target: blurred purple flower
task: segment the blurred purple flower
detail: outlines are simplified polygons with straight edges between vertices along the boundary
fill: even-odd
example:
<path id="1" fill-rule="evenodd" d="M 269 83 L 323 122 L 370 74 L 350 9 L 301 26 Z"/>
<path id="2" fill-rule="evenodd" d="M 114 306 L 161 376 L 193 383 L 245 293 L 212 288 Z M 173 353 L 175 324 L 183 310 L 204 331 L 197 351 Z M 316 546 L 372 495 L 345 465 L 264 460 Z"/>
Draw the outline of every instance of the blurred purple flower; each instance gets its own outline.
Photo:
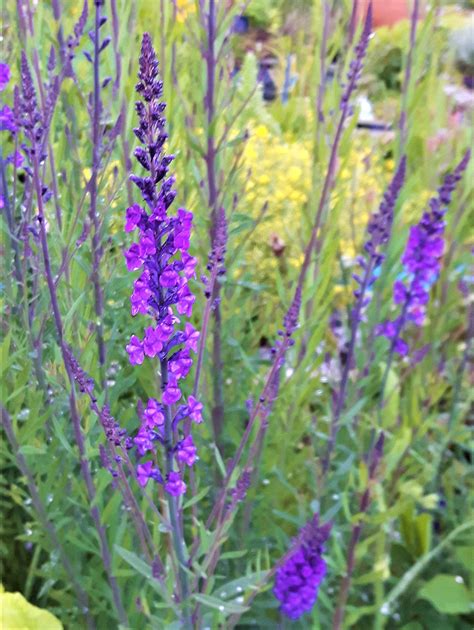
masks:
<path id="1" fill-rule="evenodd" d="M 429 293 L 432 286 L 436 281 L 441 269 L 441 259 L 444 249 L 445 214 L 453 193 L 465 170 L 470 158 L 470 151 L 467 151 L 454 171 L 446 176 L 442 185 L 438 190 L 438 195 L 429 200 L 429 210 L 424 212 L 419 223 L 411 228 L 402 261 L 408 276 L 406 280 L 397 280 L 394 284 L 393 293 L 394 303 L 401 306 L 401 313 L 395 320 L 382 323 L 376 329 L 376 334 L 387 337 L 391 342 L 393 351 L 403 356 L 408 355 L 410 348 L 406 341 L 402 339 L 401 335 L 406 324 L 411 321 L 417 327 L 424 325 L 426 317 L 426 308 L 429 301 Z"/>
<path id="2" fill-rule="evenodd" d="M 294 621 L 312 609 L 317 599 L 319 587 L 326 574 L 327 567 L 322 555 L 324 551 L 324 543 L 328 537 L 332 526 L 331 523 L 319 526 L 319 516 L 315 515 L 303 528 L 295 544 L 294 549 L 276 572 L 275 581 L 273 592 L 275 596 L 281 603 L 280 608 L 281 612 Z"/>
<path id="3" fill-rule="evenodd" d="M 16 168 L 20 168 L 23 166 L 24 162 L 24 157 L 21 152 L 17 151 L 14 152 L 14 153 L 7 157 L 6 161 L 7 163 L 11 163 Z"/>
<path id="4" fill-rule="evenodd" d="M 177 444 L 176 453 L 176 459 L 181 462 L 183 462 L 189 466 L 192 466 L 195 462 L 197 458 L 196 454 L 197 450 L 195 446 L 191 435 L 189 435 Z"/>
<path id="5" fill-rule="evenodd" d="M 8 131 L 15 132 L 17 128 L 13 112 L 6 104 L 0 111 L 0 131 Z"/>
<path id="6" fill-rule="evenodd" d="M 9 82 L 10 80 L 10 67 L 6 64 L 2 62 L 0 62 L 0 91 L 3 91 Z"/>
<path id="7" fill-rule="evenodd" d="M 173 496 L 180 496 L 186 492 L 186 485 L 181 478 L 179 473 L 172 471 L 167 475 L 167 479 L 164 487 L 167 492 Z"/>
<path id="8" fill-rule="evenodd" d="M 137 465 L 137 478 L 138 482 L 142 487 L 146 486 L 150 478 L 161 482 L 162 480 L 161 474 L 157 468 L 153 466 L 153 461 L 149 461 L 145 463 Z"/>

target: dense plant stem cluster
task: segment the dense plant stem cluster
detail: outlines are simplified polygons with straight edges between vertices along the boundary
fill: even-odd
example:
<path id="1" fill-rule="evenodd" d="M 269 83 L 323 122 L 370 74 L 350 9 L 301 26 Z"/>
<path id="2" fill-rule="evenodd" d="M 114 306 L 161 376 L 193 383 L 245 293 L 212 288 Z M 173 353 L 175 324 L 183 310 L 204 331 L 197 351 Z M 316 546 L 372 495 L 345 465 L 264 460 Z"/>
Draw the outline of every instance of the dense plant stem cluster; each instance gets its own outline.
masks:
<path id="1" fill-rule="evenodd" d="M 358 259 L 362 271 L 361 275 L 354 274 L 354 278 L 360 287 L 354 291 L 356 302 L 351 314 L 351 323 L 349 343 L 340 383 L 335 402 L 330 431 L 329 445 L 323 463 L 323 473 L 327 473 L 339 428 L 340 418 L 345 404 L 350 371 L 353 367 L 353 361 L 358 332 L 361 321 L 363 310 L 370 302 L 369 291 L 377 279 L 376 271 L 380 268 L 385 256 L 381 249 L 390 239 L 396 203 L 404 182 L 406 169 L 406 157 L 404 156 L 400 162 L 391 183 L 384 196 L 377 213 L 372 216 L 367 227 L 368 239 L 364 246 L 365 254 Z"/>
<path id="2" fill-rule="evenodd" d="M 118 615 L 122 623 L 126 624 L 127 620 L 116 578 L 112 572 L 111 556 L 104 528 L 100 521 L 100 517 L 96 502 L 96 490 L 91 473 L 75 394 L 74 378 L 68 356 L 64 339 L 64 328 L 58 300 L 56 287 L 53 276 L 45 220 L 44 206 L 45 188 L 41 180 L 40 171 L 40 164 L 45 158 L 43 151 L 45 127 L 37 105 L 36 92 L 28 65 L 25 53 L 23 53 L 21 64 L 22 98 L 20 105 L 20 122 L 29 143 L 25 150 L 30 166 L 29 172 L 31 176 L 38 206 L 38 213 L 36 219 L 39 226 L 40 242 L 47 285 L 57 334 L 70 389 L 69 398 L 69 404 L 76 442 L 79 449 L 81 471 L 86 487 L 91 508 L 90 512 L 99 537 L 104 568 L 108 577 Z"/>

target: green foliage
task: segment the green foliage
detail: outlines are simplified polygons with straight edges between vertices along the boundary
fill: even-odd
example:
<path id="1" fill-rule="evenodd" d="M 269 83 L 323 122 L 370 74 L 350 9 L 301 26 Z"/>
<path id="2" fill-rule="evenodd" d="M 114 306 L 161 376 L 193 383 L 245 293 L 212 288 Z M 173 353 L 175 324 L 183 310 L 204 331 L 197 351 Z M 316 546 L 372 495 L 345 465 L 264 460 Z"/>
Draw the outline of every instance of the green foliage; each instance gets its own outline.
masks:
<path id="1" fill-rule="evenodd" d="M 387 363 L 387 342 L 373 335 L 374 326 L 391 315 L 392 284 L 402 271 L 400 260 L 410 225 L 417 221 L 441 178 L 473 140 L 467 122 L 455 122 L 439 69 L 447 63 L 445 32 L 436 28 L 432 12 L 420 26 L 408 107 L 408 177 L 396 210 L 394 233 L 362 328 L 330 474 L 322 484 L 321 462 L 327 450 L 332 406 L 343 353 L 327 321 L 337 310 L 346 338 L 352 301 L 354 261 L 363 244 L 366 222 L 378 205 L 397 158 L 397 134 L 367 135 L 356 130 L 356 114 L 344 132 L 334 186 L 303 295 L 303 313 L 282 373 L 279 396 L 273 407 L 253 489 L 233 520 L 219 534 L 223 552 L 213 577 L 206 574 L 217 532 L 204 524 L 216 498 L 216 491 L 248 421 L 247 400 L 258 396 L 270 362 L 269 350 L 291 298 L 321 191 L 342 88 L 345 59 L 335 62 L 336 80 L 326 83 L 322 123 L 313 112 L 320 78 L 320 3 L 301 2 L 307 23 L 319 27 L 294 49 L 298 81 L 289 103 L 265 104 L 256 85 L 257 58 L 249 52 L 236 79 L 227 80 L 233 59 L 227 55 L 221 61 L 214 120 L 209 121 L 203 106 L 207 75 L 196 43 L 205 41 L 197 3 L 189 2 L 174 19 L 172 3 L 118 0 L 119 35 L 102 56 L 101 75 L 116 77 L 114 46 L 119 50 L 123 73 L 117 91 L 104 91 L 103 119 L 110 127 L 123 111 L 123 128 L 102 170 L 99 185 L 99 213 L 103 220 L 105 309 L 104 326 L 107 349 L 108 402 L 115 417 L 132 434 L 138 429 L 137 400 L 157 395 L 155 370 L 149 361 L 138 370 L 129 365 L 124 348 L 130 334 L 139 333 L 142 324 L 129 316 L 130 275 L 125 272 L 121 250 L 129 242 L 121 227 L 126 206 L 139 197 L 128 185 L 126 164 L 134 145 L 134 86 L 140 33 L 148 29 L 162 58 L 170 148 L 174 152 L 179 203 L 196 213 L 196 234 L 192 246 L 203 273 L 209 249 L 209 215 L 205 160 L 207 133 L 223 139 L 217 161 L 222 204 L 229 213 L 227 274 L 222 280 L 222 331 L 225 420 L 221 454 L 215 444 L 210 420 L 215 372 L 210 338 L 205 354 L 201 393 L 207 420 L 195 433 L 201 460 L 196 468 L 197 497 L 185 496 L 185 539 L 201 538 L 189 572 L 204 587 L 192 599 L 201 609 L 203 627 L 225 627 L 236 614 L 240 627 L 276 628 L 281 621 L 268 577 L 274 562 L 286 553 L 293 537 L 314 511 L 334 524 L 327 551 L 328 573 L 315 610 L 294 627 L 330 628 L 353 525 L 360 519 L 358 500 L 368 481 L 366 455 L 375 430 L 386 430 L 385 452 L 356 553 L 356 566 L 347 609 L 345 628 L 464 629 L 470 627 L 468 589 L 473 587 L 471 516 L 472 478 L 468 441 L 469 381 L 461 360 L 468 344 L 466 280 L 471 259 L 469 238 L 474 172 L 471 164 L 447 216 L 447 248 L 441 276 L 433 289 L 428 325 L 412 335 L 415 348 L 428 348 L 421 362 L 394 361 L 387 378 L 388 402 L 379 418 L 380 383 Z M 43 506 L 71 563 L 98 628 L 118 627 L 84 484 L 69 410 L 67 378 L 59 351 L 46 292 L 37 242 L 31 237 L 33 252 L 25 292 L 10 273 L 5 276 L 0 371 L 2 402 L 10 416 L 18 445 L 34 480 Z M 169 574 L 164 584 L 155 577 L 134 533 L 133 523 L 98 456 L 104 435 L 84 396 L 78 396 L 81 420 L 98 495 L 97 502 L 112 553 L 113 569 L 125 602 L 131 628 L 178 628 L 179 605 L 170 597 L 174 587 L 167 528 L 136 488 L 139 505 Z M 29 601 L 53 612 L 67 628 L 85 628 L 75 588 L 30 497 L 31 489 L 8 440 L 2 439 L 0 554 L 5 590 L 22 592 Z M 51 257 L 55 274 L 59 273 L 65 246 L 80 240 L 88 201 L 86 188 L 91 166 L 90 121 L 87 110 L 92 68 L 84 58 L 74 60 L 76 76 L 65 80 L 53 119 L 51 142 L 63 215 L 62 228 L 55 219 L 53 201 L 47 204 Z M 67 271 L 57 277 L 65 339 L 78 351 L 83 369 L 100 382 L 94 326 L 89 239 L 74 249 Z M 382 99 L 390 92 L 396 103 L 387 120 L 396 130 L 400 107 L 399 90 L 406 60 L 409 26 L 405 21 L 391 30 L 379 29 L 370 44 L 363 89 Z M 36 48 L 43 72 L 58 29 L 49 3 L 38 3 L 34 17 L 36 30 L 27 52 Z M 250 2 L 248 9 L 256 23 L 275 32 L 295 3 Z M 5 49 L 16 82 L 21 41 L 15 4 L 6 7 L 8 39 Z M 332 18 L 327 67 L 346 40 L 345 25 L 336 11 Z M 62 2 L 64 34 L 69 34 L 79 13 L 77 1 Z M 205 301 L 199 281 L 194 281 L 197 300 L 193 323 L 199 328 Z M 234 15 L 219 4 L 221 24 L 230 24 Z M 153 499 L 160 514 L 165 514 L 164 502 L 154 486 Z M 6 258 L 13 250 L 2 214 Z M 9 172 L 8 186 L 22 192 L 23 183 Z M 270 241 L 273 232 L 285 242 L 280 255 Z M 19 221 L 24 200 L 17 196 L 15 214 Z M 15 147 L 10 137 L 1 149 L 9 155 Z M 45 178 L 52 181 L 52 163 L 45 161 Z M 37 281 L 41 288 L 33 302 L 31 288 Z M 281 45 L 282 52 L 295 45 L 290 38 Z"/>

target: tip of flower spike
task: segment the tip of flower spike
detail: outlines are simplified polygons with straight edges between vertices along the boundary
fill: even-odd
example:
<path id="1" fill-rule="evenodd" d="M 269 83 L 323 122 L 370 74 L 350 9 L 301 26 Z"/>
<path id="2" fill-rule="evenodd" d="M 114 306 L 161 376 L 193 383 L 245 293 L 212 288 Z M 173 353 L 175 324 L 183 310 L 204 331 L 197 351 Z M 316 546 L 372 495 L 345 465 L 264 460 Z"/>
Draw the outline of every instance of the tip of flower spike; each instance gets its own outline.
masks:
<path id="1" fill-rule="evenodd" d="M 465 153 L 463 157 L 458 165 L 455 170 L 456 175 L 461 175 L 464 170 L 466 169 L 471 157 L 471 150 L 472 149 L 468 148 Z"/>
<path id="2" fill-rule="evenodd" d="M 365 22 L 364 27 L 363 35 L 368 38 L 370 35 L 372 27 L 372 15 L 373 11 L 372 6 L 372 2 L 370 2 L 367 10 Z"/>
<path id="3" fill-rule="evenodd" d="M 384 446 L 385 436 L 382 430 L 375 444 L 371 455 L 370 470 L 370 476 L 372 477 L 374 476 L 382 458 Z"/>

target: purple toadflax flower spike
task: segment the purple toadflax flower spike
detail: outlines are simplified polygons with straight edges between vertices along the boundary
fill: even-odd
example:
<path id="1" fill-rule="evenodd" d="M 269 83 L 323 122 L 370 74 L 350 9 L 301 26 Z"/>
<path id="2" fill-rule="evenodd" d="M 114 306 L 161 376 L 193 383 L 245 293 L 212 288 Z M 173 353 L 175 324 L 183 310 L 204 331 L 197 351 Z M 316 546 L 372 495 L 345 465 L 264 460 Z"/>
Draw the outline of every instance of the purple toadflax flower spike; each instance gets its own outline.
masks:
<path id="1" fill-rule="evenodd" d="M 362 277 L 355 273 L 354 278 L 361 287 L 353 292 L 358 300 L 352 316 L 359 319 L 361 309 L 366 306 L 370 298 L 365 296 L 367 290 L 372 286 L 376 279 L 375 271 L 383 262 L 385 255 L 380 249 L 389 241 L 394 215 L 394 209 L 401 189 L 405 180 L 406 164 L 406 157 L 403 156 L 396 172 L 384 196 L 377 213 L 373 214 L 368 223 L 367 230 L 369 237 L 364 246 L 366 255 L 359 257 L 358 262 L 363 271 Z"/>
<path id="2" fill-rule="evenodd" d="M 134 131 L 141 144 L 135 151 L 135 156 L 148 175 L 129 177 L 139 189 L 147 208 L 134 204 L 126 210 L 125 232 L 138 231 L 138 240 L 124 254 L 127 267 L 130 271 L 142 270 L 135 282 L 131 300 L 131 314 L 148 315 L 153 322 L 145 328 L 143 340 L 133 334 L 126 348 L 132 365 L 141 364 L 147 357 L 160 359 L 162 402 L 150 398 L 141 414 L 141 426 L 134 440 L 140 456 L 155 452 L 157 442 L 166 448 L 166 473 L 165 477 L 149 462 L 139 464 L 137 471 L 140 484 L 145 485 L 150 477 L 161 483 L 170 495 L 177 496 L 186 492 L 186 487 L 180 471 L 184 465 L 192 466 L 197 459 L 196 450 L 192 437 L 185 429 L 179 437 L 181 421 L 186 418 L 201 423 L 202 404 L 192 396 L 184 402 L 180 382 L 190 372 L 193 362 L 191 353 L 196 352 L 199 334 L 189 322 L 183 322 L 184 326 L 178 327 L 184 318 L 190 317 L 195 298 L 187 283 L 193 277 L 197 260 L 188 254 L 193 214 L 179 207 L 176 215 L 170 216 L 167 211 L 175 198 L 174 177 L 168 175 L 168 168 L 174 157 L 162 153 L 166 139 L 164 111 L 166 105 L 161 101 L 163 86 L 158 77 L 158 63 L 149 34 L 143 36 L 136 89 L 143 99 L 135 104 L 140 123 Z M 173 406 L 179 403 L 178 409 L 173 412 Z"/>
<path id="3" fill-rule="evenodd" d="M 332 525 L 328 523 L 324 525 L 319 525 L 319 516 L 315 515 L 302 529 L 296 541 L 293 549 L 280 567 L 276 570 L 275 583 L 273 591 L 275 596 L 281 603 L 280 608 L 281 612 L 294 621 L 312 609 L 317 599 L 319 587 L 326 574 L 327 567 L 322 555 L 324 551 L 324 544 L 329 535 Z"/>
<path id="4" fill-rule="evenodd" d="M 429 291 L 439 275 L 441 267 L 440 261 L 444 250 L 444 238 L 445 222 L 443 218 L 446 212 L 453 193 L 466 168 L 470 158 L 470 151 L 468 150 L 454 171 L 446 176 L 442 185 L 438 190 L 438 195 L 429 200 L 429 210 L 424 212 L 420 221 L 416 226 L 411 227 L 406 247 L 402 259 L 408 277 L 406 281 L 399 280 L 395 282 L 393 291 L 395 304 L 401 305 L 401 312 L 398 318 L 392 321 L 386 321 L 377 327 L 376 334 L 387 337 L 391 342 L 391 350 L 405 357 L 409 353 L 409 347 L 406 341 L 400 337 L 407 322 L 411 322 L 418 326 L 422 326 L 426 317 L 426 308 L 429 301 Z"/>

